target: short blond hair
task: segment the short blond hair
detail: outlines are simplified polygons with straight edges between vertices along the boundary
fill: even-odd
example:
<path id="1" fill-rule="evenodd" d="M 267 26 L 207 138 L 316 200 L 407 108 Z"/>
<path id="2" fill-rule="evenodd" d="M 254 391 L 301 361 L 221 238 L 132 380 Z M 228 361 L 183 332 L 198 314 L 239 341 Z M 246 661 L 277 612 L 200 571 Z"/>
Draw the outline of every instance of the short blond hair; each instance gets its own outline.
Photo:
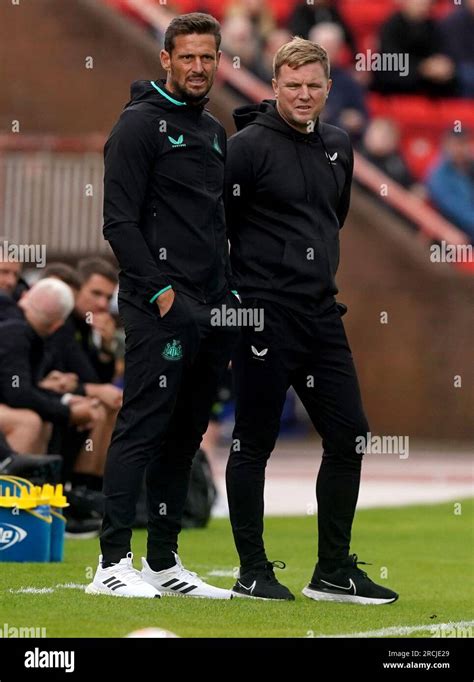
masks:
<path id="1" fill-rule="evenodd" d="M 278 78 L 279 72 L 282 65 L 286 64 L 291 68 L 297 68 L 305 64 L 318 62 L 322 65 L 326 78 L 330 79 L 330 65 L 328 53 L 323 46 L 295 35 L 292 40 L 282 45 L 276 53 L 273 62 L 273 78 Z"/>

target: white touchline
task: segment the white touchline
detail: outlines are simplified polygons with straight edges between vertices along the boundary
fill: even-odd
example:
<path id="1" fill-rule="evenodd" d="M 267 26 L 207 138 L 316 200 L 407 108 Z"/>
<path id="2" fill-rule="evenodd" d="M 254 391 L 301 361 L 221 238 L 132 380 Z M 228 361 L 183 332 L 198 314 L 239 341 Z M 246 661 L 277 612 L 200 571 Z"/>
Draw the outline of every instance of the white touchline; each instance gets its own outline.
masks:
<path id="1" fill-rule="evenodd" d="M 367 631 L 353 633 L 324 635 L 318 635 L 317 638 L 356 638 L 381 637 L 395 635 L 408 635 L 414 632 L 429 631 L 435 632 L 441 629 L 446 629 L 456 627 L 465 627 L 474 626 L 474 621 L 457 621 L 459 622 L 438 623 L 434 623 L 431 625 L 401 626 L 394 626 L 377 630 Z"/>
<path id="2" fill-rule="evenodd" d="M 64 584 L 56 584 L 55 586 L 56 588 L 67 589 L 74 589 L 83 590 L 87 585 L 87 583 L 82 584 L 78 583 L 66 583 Z"/>
<path id="3" fill-rule="evenodd" d="M 55 591 L 53 587 L 21 587 L 17 590 L 7 590 L 13 594 L 50 594 Z"/>
<path id="4" fill-rule="evenodd" d="M 16 589 L 11 588 L 7 591 L 10 593 L 17 594 L 47 594 L 54 593 L 58 589 L 73 589 L 84 590 L 88 583 L 81 584 L 77 583 L 66 583 L 64 584 L 57 584 L 53 587 L 45 587 L 41 588 L 35 587 L 23 587 Z"/>

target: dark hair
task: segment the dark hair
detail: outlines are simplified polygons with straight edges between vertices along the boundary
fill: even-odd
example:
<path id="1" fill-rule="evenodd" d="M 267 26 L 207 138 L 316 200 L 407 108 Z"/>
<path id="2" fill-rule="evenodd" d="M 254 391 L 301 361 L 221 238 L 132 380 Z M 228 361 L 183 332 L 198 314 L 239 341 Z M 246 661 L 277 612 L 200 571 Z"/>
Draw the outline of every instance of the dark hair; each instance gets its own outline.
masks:
<path id="1" fill-rule="evenodd" d="M 216 51 L 219 50 L 221 42 L 220 24 L 212 15 L 198 12 L 175 16 L 167 28 L 164 37 L 164 48 L 170 55 L 174 47 L 174 40 L 177 35 L 202 34 L 209 34 L 214 35 L 216 42 Z"/>
<path id="2" fill-rule="evenodd" d="M 75 290 L 79 290 L 81 286 L 81 281 L 79 276 L 75 269 L 65 263 L 59 262 L 53 262 L 45 268 L 42 278 L 51 277 L 55 277 L 61 280 Z"/>
<path id="3" fill-rule="evenodd" d="M 81 285 L 88 281 L 93 275 L 100 275 L 117 285 L 118 281 L 118 277 L 116 269 L 106 260 L 102 258 L 92 257 L 88 258 L 85 258 L 79 261 L 77 268 L 81 284 Z"/>

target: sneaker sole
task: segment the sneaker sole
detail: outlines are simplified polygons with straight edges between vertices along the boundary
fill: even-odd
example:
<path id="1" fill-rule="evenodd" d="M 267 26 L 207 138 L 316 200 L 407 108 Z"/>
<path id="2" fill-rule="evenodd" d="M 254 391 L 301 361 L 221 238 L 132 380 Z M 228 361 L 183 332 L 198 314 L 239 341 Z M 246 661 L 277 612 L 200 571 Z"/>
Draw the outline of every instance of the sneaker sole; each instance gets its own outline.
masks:
<path id="1" fill-rule="evenodd" d="M 234 591 L 232 591 L 232 593 L 233 597 L 237 598 L 250 599 L 266 601 L 294 601 L 294 599 L 277 598 L 271 597 L 264 597 L 256 596 L 248 594 L 244 594 Z"/>
<path id="2" fill-rule="evenodd" d="M 129 595 L 119 594 L 110 590 L 106 588 L 102 588 L 98 587 L 91 583 L 85 589 L 85 594 L 99 595 L 103 595 L 116 597 L 127 598 L 148 598 L 146 599 L 155 598 L 161 598 L 160 593 L 152 596 L 138 595 Z"/>
<path id="3" fill-rule="evenodd" d="M 392 603 L 398 599 L 398 594 L 396 597 L 388 599 L 380 599 L 365 597 L 354 595 L 346 595 L 315 591 L 306 587 L 302 590 L 302 594 L 311 599 L 318 601 L 328 601 L 348 603 L 355 603 L 363 605 L 380 605 Z"/>

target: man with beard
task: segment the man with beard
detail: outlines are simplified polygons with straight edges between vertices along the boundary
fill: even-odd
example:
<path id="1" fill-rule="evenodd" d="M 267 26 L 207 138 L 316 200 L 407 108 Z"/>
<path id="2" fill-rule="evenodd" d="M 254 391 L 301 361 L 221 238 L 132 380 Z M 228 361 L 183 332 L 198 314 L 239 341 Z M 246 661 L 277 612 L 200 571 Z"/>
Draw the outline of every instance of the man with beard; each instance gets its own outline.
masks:
<path id="1" fill-rule="evenodd" d="M 132 84 L 132 97 L 111 133 L 105 147 L 104 233 L 120 264 L 118 304 L 126 335 L 124 397 L 109 451 L 104 476 L 105 512 L 101 538 L 102 553 L 96 575 L 86 592 L 133 597 L 159 597 L 163 594 L 230 599 L 230 591 L 211 586 L 183 567 L 177 554 L 177 543 L 193 457 L 205 432 L 218 381 L 228 364 L 236 335 L 235 328 L 210 325 L 212 307 L 239 305 L 231 286 L 223 202 L 224 161 L 227 141 L 223 127 L 204 107 L 219 63 L 220 25 L 209 15 L 194 13 L 175 17 L 167 29 L 160 61 L 167 74 L 166 81 L 140 81 Z M 145 469 L 148 507 L 148 546 L 141 573 L 133 568 L 130 540 L 136 505 Z"/>

